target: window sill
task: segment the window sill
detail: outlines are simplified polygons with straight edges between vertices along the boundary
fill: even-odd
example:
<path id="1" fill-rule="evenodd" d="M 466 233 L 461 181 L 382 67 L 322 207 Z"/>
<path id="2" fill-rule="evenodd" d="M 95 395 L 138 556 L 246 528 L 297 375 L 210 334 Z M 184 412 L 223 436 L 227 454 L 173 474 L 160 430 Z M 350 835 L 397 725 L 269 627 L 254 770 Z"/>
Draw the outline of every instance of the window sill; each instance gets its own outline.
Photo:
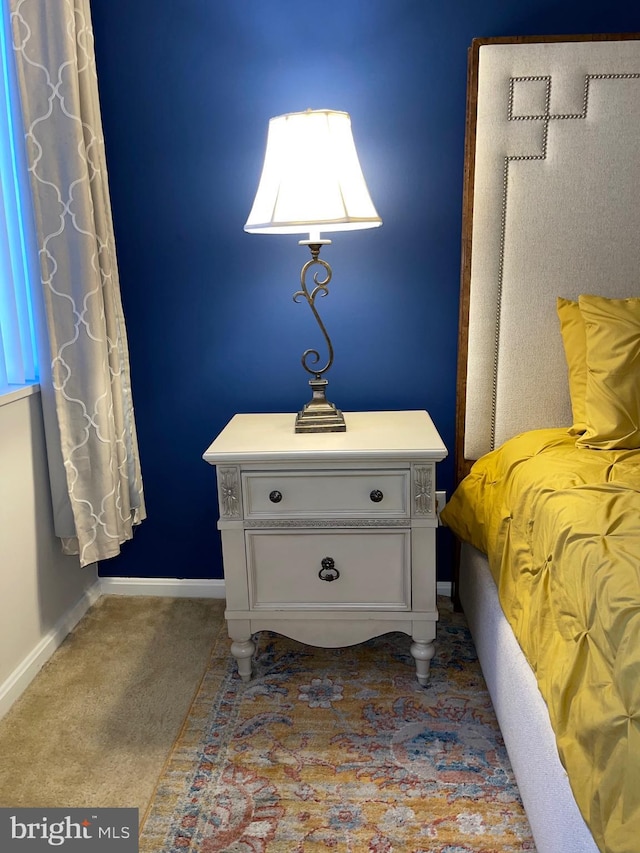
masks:
<path id="1" fill-rule="evenodd" d="M 38 382 L 33 382 L 22 385 L 8 385 L 0 386 L 0 406 L 2 406 L 26 397 L 40 392 L 40 386 Z"/>

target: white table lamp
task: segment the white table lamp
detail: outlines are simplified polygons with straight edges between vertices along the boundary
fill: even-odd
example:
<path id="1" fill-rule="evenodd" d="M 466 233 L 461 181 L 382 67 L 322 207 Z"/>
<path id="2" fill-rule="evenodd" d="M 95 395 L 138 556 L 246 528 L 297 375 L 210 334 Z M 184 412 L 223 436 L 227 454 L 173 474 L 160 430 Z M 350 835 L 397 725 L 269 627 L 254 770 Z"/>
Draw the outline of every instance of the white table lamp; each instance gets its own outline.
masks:
<path id="1" fill-rule="evenodd" d="M 343 413 L 326 399 L 327 380 L 323 377 L 333 363 L 333 346 L 315 305 L 316 296 L 327 294 L 332 272 L 329 264 L 319 258 L 320 247 L 332 241 L 320 237 L 321 233 L 378 227 L 382 224 L 370 197 L 355 148 L 349 113 L 329 110 L 307 110 L 270 119 L 263 169 L 253 206 L 244 228 L 249 233 L 274 234 L 308 234 L 309 238 L 298 243 L 309 246 L 312 258 L 301 269 L 301 289 L 294 294 L 294 302 L 303 296 L 308 303 L 324 336 L 328 350 L 327 362 L 321 368 L 318 350 L 308 349 L 302 355 L 302 365 L 311 376 L 312 398 L 297 415 L 295 432 L 337 432 L 346 430 Z M 313 275 L 314 288 L 309 292 L 306 282 L 307 270 L 316 265 L 324 269 L 325 277 L 320 279 L 318 270 Z"/>

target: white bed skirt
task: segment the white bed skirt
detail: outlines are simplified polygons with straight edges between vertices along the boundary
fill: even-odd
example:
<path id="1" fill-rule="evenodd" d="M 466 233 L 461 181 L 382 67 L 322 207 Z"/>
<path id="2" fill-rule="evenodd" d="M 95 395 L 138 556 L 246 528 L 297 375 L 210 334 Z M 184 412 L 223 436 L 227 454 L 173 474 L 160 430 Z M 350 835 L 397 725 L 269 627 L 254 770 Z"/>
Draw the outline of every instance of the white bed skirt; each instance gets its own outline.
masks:
<path id="1" fill-rule="evenodd" d="M 465 543 L 462 547 L 460 571 L 460 598 L 469 626 L 531 828 L 538 853 L 598 853 L 598 849 L 578 809 L 570 787 L 567 775 L 559 759 L 546 705 L 537 687 L 535 678 L 503 613 L 486 557 L 476 549 Z"/>

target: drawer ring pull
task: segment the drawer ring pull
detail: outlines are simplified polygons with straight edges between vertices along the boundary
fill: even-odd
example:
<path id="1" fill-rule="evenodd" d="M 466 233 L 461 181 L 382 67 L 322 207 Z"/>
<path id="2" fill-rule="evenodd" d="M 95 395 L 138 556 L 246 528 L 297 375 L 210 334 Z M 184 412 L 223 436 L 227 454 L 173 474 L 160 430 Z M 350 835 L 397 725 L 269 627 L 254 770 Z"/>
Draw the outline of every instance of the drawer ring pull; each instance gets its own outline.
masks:
<path id="1" fill-rule="evenodd" d="M 336 580 L 340 577 L 340 572 L 335 566 L 335 562 L 333 558 L 329 557 L 326 557 L 321 560 L 322 567 L 319 572 L 318 576 L 322 580 L 329 582 Z"/>
<path id="2" fill-rule="evenodd" d="M 370 492 L 370 500 L 375 503 L 378 503 L 382 501 L 384 496 L 382 491 L 378 489 L 375 489 Z"/>
<path id="3" fill-rule="evenodd" d="M 269 496 L 269 500 L 273 503 L 278 503 L 282 501 L 282 497 L 283 497 L 281 492 L 277 490 L 275 490 L 270 492 Z"/>

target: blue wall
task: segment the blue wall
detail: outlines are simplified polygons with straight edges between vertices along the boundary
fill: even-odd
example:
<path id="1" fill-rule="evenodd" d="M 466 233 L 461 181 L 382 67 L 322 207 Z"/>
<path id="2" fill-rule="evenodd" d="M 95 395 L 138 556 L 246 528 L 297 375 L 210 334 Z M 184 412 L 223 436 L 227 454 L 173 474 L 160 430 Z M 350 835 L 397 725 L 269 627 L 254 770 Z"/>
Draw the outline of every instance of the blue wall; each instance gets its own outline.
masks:
<path id="1" fill-rule="evenodd" d="M 451 453 L 439 469 L 439 487 L 452 488 L 456 358 L 467 49 L 475 36 L 640 31 L 638 3 L 620 2 L 575 4 L 575 0 L 321 0 L 92 0 L 96 53 L 122 292 L 130 346 L 132 378 L 148 518 L 118 558 L 101 564 L 101 575 L 204 578 L 222 576 L 214 472 L 200 457 L 212 439 L 236 412 L 296 411 L 308 398 L 307 378 L 298 361 L 303 350 L 320 342 L 308 308 L 291 300 L 306 253 L 293 237 L 255 236 L 242 232 L 260 174 L 269 117 L 310 107 L 349 111 L 363 169 L 384 227 L 336 236 L 323 255 L 333 265 L 334 281 L 322 309 L 337 355 L 330 376 L 330 398 L 345 410 L 428 408 Z M 448 559 L 442 559 L 438 576 L 448 577 Z"/>

